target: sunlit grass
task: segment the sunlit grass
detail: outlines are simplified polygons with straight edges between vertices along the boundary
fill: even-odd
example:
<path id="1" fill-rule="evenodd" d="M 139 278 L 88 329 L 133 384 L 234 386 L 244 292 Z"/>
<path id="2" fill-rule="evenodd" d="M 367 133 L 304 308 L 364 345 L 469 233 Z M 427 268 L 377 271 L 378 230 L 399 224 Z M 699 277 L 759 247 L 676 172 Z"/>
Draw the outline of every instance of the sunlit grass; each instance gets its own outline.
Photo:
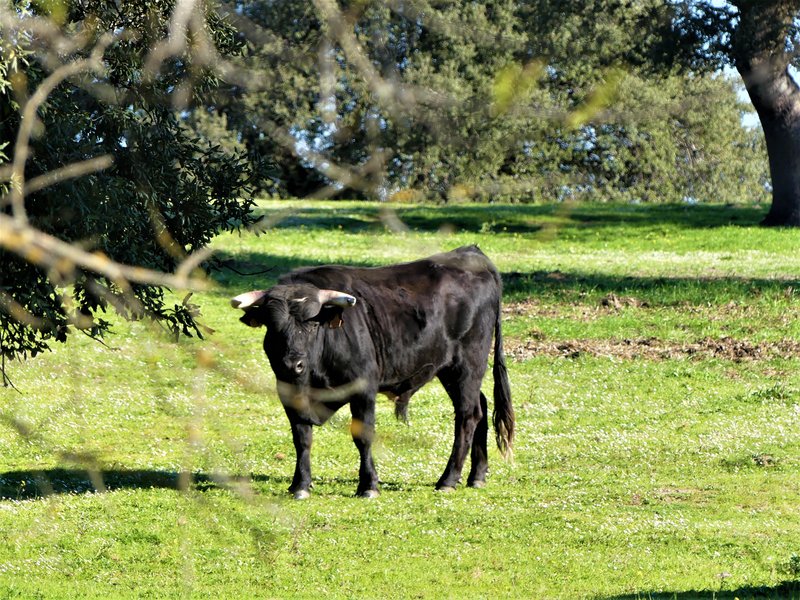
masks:
<path id="1" fill-rule="evenodd" d="M 260 235 L 226 235 L 214 241 L 221 258 L 242 273 L 274 270 L 248 277 L 226 269 L 216 274 L 217 289 L 195 296 L 214 335 L 175 343 L 143 323 L 117 323 L 106 347 L 81 337 L 29 363 L 11 365 L 10 374 L 19 391 L 0 389 L 0 495 L 0 594 L 4 597 L 213 597 L 726 598 L 800 598 L 799 575 L 791 559 L 800 553 L 800 356 L 756 355 L 733 359 L 679 351 L 698 340 L 728 338 L 753 345 L 797 339 L 798 232 L 755 228 L 762 211 L 754 207 L 518 206 L 397 207 L 396 215 L 408 230 L 392 231 L 377 204 L 342 203 L 296 206 L 265 201 L 261 207 L 276 227 Z M 307 502 L 292 502 L 286 492 L 294 466 L 291 437 L 261 345 L 261 332 L 242 326 L 227 299 L 245 290 L 270 286 L 281 272 L 298 265 L 331 262 L 374 265 L 415 258 L 468 243 L 478 243 L 504 273 L 507 305 L 504 326 L 509 347 L 530 341 L 604 343 L 626 339 L 676 347 L 674 359 L 633 358 L 614 354 L 529 355 L 509 361 L 518 425 L 514 464 L 504 463 L 492 448 L 487 488 L 440 495 L 432 491 L 452 444 L 452 408 L 439 384 L 430 384 L 411 400 L 409 426 L 394 420 L 392 403 L 379 396 L 376 458 L 383 492 L 375 502 L 354 498 L 358 466 L 346 409 L 315 433 L 313 495 Z M 93 492 L 99 482 L 108 493 Z"/>

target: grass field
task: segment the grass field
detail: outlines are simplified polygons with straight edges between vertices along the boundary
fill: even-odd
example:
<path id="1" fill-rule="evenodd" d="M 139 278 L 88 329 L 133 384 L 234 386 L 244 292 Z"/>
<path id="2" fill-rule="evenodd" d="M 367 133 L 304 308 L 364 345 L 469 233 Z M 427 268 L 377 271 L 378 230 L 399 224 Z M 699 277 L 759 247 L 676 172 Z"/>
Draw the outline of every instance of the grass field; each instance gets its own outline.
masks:
<path id="1" fill-rule="evenodd" d="M 67 346 L 8 369 L 16 388 L 0 390 L 0 598 L 187 597 L 218 598 L 399 598 L 800 599 L 800 232 L 758 228 L 763 209 L 748 206 L 516 205 L 399 206 L 390 212 L 375 203 L 263 203 L 265 232 L 222 236 L 213 243 L 226 265 L 251 277 L 226 268 L 215 274 L 216 288 L 193 296 L 214 332 L 204 340 L 173 340 L 144 323 L 118 322 L 106 346 L 75 335 Z M 297 503 L 286 492 L 294 468 L 291 437 L 261 345 L 262 332 L 242 326 L 227 300 L 235 294 L 271 285 L 280 273 L 297 266 L 332 262 L 370 266 L 411 259 L 475 242 L 495 261 L 505 281 L 504 333 L 518 427 L 514 464 L 504 463 L 491 448 L 488 487 L 441 494 L 433 491 L 452 444 L 452 406 L 438 383 L 429 385 L 411 400 L 409 426 L 395 421 L 391 402 L 379 396 L 376 461 L 383 484 L 379 499 L 355 499 L 358 462 L 345 409 L 315 433 L 313 497 Z"/>

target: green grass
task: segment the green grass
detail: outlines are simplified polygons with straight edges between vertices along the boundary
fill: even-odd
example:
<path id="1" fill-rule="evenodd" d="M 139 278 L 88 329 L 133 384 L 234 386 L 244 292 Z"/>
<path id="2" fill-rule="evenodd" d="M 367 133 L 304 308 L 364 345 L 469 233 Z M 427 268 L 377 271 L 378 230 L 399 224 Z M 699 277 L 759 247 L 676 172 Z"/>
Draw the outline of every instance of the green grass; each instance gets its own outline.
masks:
<path id="1" fill-rule="evenodd" d="M 9 366 L 18 391 L 0 388 L 0 539 L 0 598 L 172 597 L 497 598 L 710 599 L 800 598 L 800 352 L 797 348 L 800 232 L 756 228 L 764 210 L 746 206 L 519 205 L 397 206 L 391 214 L 375 203 L 263 203 L 260 209 L 270 227 L 263 234 L 223 235 L 213 243 L 225 264 L 242 272 L 272 271 L 248 277 L 227 269 L 215 274 L 217 289 L 195 296 L 214 335 L 175 343 L 145 324 L 117 322 L 106 347 L 81 337 L 34 360 Z M 227 300 L 234 294 L 271 285 L 280 273 L 295 266 L 333 262 L 370 266 L 412 259 L 468 243 L 478 243 L 504 274 L 506 343 L 515 353 L 509 367 L 518 425 L 514 464 L 504 463 L 492 449 L 488 487 L 438 495 L 433 490 L 452 443 L 452 408 L 440 386 L 431 383 L 412 399 L 409 426 L 395 421 L 390 402 L 379 396 L 377 458 L 383 493 L 374 502 L 354 498 L 358 466 L 346 409 L 315 433 L 313 495 L 307 502 L 292 502 L 286 492 L 294 466 L 291 437 L 261 345 L 261 332 L 242 326 Z"/>

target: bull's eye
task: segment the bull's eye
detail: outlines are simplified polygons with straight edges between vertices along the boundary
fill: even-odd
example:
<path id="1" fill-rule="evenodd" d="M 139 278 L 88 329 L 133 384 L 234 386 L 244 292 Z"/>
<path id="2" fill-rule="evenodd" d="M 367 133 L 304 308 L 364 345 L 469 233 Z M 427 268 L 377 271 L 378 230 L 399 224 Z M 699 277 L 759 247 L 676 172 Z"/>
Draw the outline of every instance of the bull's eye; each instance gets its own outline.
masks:
<path id="1" fill-rule="evenodd" d="M 305 370 L 305 366 L 304 361 L 300 360 L 295 363 L 294 368 L 295 373 L 299 375 L 300 374 Z"/>

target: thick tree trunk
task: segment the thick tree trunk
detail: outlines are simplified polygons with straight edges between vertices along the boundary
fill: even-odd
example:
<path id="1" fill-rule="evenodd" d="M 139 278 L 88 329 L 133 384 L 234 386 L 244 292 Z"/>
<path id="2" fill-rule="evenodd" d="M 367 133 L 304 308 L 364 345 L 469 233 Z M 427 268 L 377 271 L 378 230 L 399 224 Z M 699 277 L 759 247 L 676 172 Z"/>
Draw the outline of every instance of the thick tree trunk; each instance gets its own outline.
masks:
<path id="1" fill-rule="evenodd" d="M 771 208 L 763 223 L 763 225 L 800 227 L 800 89 L 788 70 L 790 57 L 786 51 L 786 40 L 794 18 L 800 7 L 798 0 L 742 0 L 735 2 L 741 18 L 732 39 L 735 64 L 744 81 L 745 87 L 761 121 L 766 143 L 773 191 Z"/>
<path id="2" fill-rule="evenodd" d="M 765 136 L 772 184 L 772 205 L 762 225 L 800 227 L 800 122 L 797 118 L 789 119 L 781 115 L 765 117 L 762 110 L 758 110 Z"/>

